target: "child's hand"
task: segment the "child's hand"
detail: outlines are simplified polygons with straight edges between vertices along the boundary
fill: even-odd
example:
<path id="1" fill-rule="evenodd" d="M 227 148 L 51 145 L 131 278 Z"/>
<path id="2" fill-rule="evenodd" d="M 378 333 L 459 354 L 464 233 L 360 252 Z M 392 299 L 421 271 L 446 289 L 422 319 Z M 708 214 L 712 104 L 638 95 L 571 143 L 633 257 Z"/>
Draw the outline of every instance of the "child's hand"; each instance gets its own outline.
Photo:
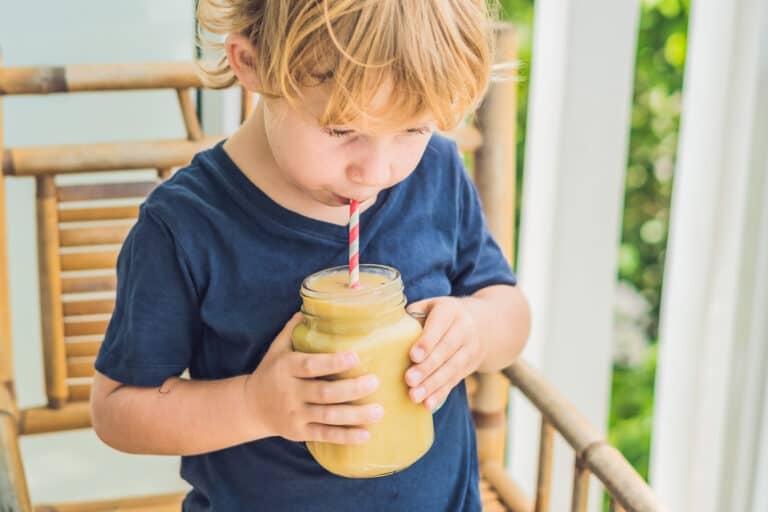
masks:
<path id="1" fill-rule="evenodd" d="M 245 381 L 245 402 L 254 419 L 264 425 L 272 435 L 278 435 L 293 441 L 322 441 L 340 444 L 361 444 L 368 440 L 370 432 L 358 426 L 379 421 L 383 415 L 383 408 L 377 404 L 356 405 L 344 403 L 368 397 L 378 386 L 376 376 L 371 374 L 349 379 L 327 380 L 322 378 L 351 369 L 359 363 L 355 353 L 313 354 L 294 352 L 291 348 L 291 335 L 294 328 L 302 319 L 301 314 L 297 312 L 285 326 L 272 343 L 260 364 Z"/>
<path id="2" fill-rule="evenodd" d="M 455 385 L 477 369 L 485 357 L 487 349 L 479 335 L 474 320 L 464 302 L 473 298 L 438 297 L 413 303 L 407 309 L 412 312 L 424 312 L 427 316 L 421 337 L 416 341 L 411 349 L 411 359 L 415 364 L 406 373 L 406 382 L 411 388 L 409 393 L 412 400 L 417 403 L 423 402 L 431 410 L 443 401 Z"/>

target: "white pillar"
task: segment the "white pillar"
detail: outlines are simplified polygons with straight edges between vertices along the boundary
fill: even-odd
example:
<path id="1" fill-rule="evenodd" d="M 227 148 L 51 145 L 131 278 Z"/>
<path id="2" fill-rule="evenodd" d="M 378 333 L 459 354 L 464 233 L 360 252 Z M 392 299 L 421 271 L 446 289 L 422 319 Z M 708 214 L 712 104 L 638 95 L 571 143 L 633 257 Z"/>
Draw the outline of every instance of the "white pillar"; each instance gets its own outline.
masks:
<path id="1" fill-rule="evenodd" d="M 768 306 L 768 177 L 768 4 L 763 0 L 700 0 L 692 5 L 680 141 L 671 212 L 670 236 L 661 313 L 660 346 L 651 466 L 651 481 L 671 510 L 694 510 L 698 512 L 766 510 L 765 494 L 758 498 L 757 470 L 765 474 L 768 434 L 765 414 L 768 325 L 766 313 Z"/>
<path id="2" fill-rule="evenodd" d="M 628 141 L 639 6 L 639 1 L 591 0 L 542 0 L 536 2 L 532 74 L 519 264 L 521 285 L 530 298 L 533 316 L 532 334 L 524 356 L 581 410 L 598 429 L 605 430 L 610 392 L 613 310 Z M 523 399 L 515 398 L 512 405 L 510 455 L 512 475 L 532 495 L 534 487 L 538 447 L 539 418 Z M 555 452 L 552 510 L 569 510 L 574 457 L 558 441 Z M 598 511 L 600 499 L 593 484 L 589 509 Z"/>

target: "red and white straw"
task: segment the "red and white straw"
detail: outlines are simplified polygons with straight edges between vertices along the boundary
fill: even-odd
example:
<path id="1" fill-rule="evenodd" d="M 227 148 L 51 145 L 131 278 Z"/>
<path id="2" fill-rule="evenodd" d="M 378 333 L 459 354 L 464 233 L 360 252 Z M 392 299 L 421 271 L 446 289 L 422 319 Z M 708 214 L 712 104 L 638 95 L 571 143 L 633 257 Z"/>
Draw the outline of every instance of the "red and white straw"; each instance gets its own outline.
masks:
<path id="1" fill-rule="evenodd" d="M 349 287 L 354 289 L 359 287 L 359 204 L 357 200 L 351 200 L 349 207 L 350 216 L 349 229 Z"/>

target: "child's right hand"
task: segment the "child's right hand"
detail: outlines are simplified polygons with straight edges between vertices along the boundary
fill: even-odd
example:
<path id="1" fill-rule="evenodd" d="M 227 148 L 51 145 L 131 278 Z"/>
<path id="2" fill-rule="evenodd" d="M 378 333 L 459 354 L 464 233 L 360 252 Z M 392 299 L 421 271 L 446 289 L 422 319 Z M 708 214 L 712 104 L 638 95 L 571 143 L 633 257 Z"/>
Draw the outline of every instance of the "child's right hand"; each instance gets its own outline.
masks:
<path id="1" fill-rule="evenodd" d="M 263 425 L 273 435 L 278 435 L 293 441 L 320 441 L 341 444 L 362 444 L 368 440 L 369 432 L 359 426 L 377 422 L 383 417 L 383 408 L 377 404 L 356 405 L 347 403 L 370 395 L 378 386 L 377 377 L 371 374 L 349 379 L 327 380 L 322 378 L 349 370 L 359 363 L 357 355 L 351 352 L 343 352 L 332 354 L 314 354 L 294 352 L 291 347 L 291 337 L 293 329 L 303 318 L 298 312 L 289 321 L 275 339 L 261 362 L 245 383 L 245 404 L 253 419 Z"/>

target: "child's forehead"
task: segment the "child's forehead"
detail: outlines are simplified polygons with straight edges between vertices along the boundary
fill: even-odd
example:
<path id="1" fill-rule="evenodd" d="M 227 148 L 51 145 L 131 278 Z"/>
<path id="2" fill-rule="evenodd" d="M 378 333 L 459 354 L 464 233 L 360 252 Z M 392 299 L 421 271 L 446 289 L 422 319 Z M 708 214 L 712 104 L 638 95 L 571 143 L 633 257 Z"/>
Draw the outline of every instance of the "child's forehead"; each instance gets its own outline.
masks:
<path id="1" fill-rule="evenodd" d="M 435 123 L 434 117 L 428 111 L 403 119 L 401 115 L 396 115 L 392 109 L 393 101 L 392 102 L 393 92 L 391 86 L 387 85 L 375 90 L 368 105 L 362 106 L 358 116 L 351 120 L 339 124 L 363 133 L 378 134 L 400 131 L 411 128 L 432 127 Z M 318 123 L 325 113 L 331 94 L 331 86 L 324 84 L 316 87 L 305 88 L 302 92 L 301 102 L 306 115 Z"/>

